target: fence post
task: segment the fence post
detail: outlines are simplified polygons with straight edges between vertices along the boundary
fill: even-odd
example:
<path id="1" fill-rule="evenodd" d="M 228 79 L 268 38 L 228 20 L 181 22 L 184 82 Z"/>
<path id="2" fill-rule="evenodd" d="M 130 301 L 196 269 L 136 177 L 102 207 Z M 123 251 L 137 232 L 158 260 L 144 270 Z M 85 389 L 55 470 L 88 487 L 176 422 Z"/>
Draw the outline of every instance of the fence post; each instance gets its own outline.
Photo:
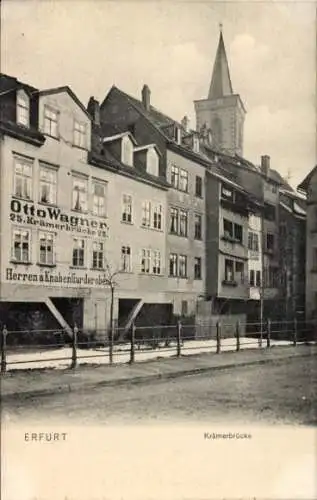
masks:
<path id="1" fill-rule="evenodd" d="M 297 318 L 294 318 L 294 328 L 293 345 L 296 346 L 297 344 L 297 337 L 298 329 Z"/>
<path id="2" fill-rule="evenodd" d="M 236 351 L 239 351 L 240 349 L 240 323 L 241 322 L 237 321 L 236 326 Z"/>
<path id="3" fill-rule="evenodd" d="M 131 341 L 130 358 L 130 364 L 134 363 L 135 359 L 135 333 L 136 329 L 134 321 L 132 324 L 131 333 Z"/>
<path id="4" fill-rule="evenodd" d="M 267 348 L 270 348 L 271 344 L 271 322 L 269 318 L 267 321 Z"/>
<path id="5" fill-rule="evenodd" d="M 5 324 L 2 331 L 1 346 L 1 373 L 4 373 L 6 370 L 6 344 L 7 334 L 8 332 L 6 327 Z"/>
<path id="6" fill-rule="evenodd" d="M 180 357 L 181 355 L 181 332 L 182 328 L 181 321 L 178 321 L 177 324 L 177 357 Z"/>
<path id="7" fill-rule="evenodd" d="M 221 351 L 221 322 L 219 321 L 217 321 L 216 328 L 216 343 L 217 343 L 216 348 L 216 352 L 218 355 Z"/>
<path id="8" fill-rule="evenodd" d="M 76 368 L 77 364 L 77 352 L 78 334 L 78 328 L 76 324 L 75 323 L 73 330 L 72 349 L 72 358 L 71 369 L 72 369 Z"/>

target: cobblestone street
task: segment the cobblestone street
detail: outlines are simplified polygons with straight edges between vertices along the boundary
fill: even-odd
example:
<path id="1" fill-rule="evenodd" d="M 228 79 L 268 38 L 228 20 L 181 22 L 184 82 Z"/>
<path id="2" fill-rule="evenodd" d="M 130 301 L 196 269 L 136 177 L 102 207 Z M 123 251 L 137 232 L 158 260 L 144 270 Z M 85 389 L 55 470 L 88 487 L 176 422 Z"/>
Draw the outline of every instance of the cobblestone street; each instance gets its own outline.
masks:
<path id="1" fill-rule="evenodd" d="M 3 417 L 13 423 L 25 420 L 35 422 L 43 420 L 50 422 L 61 420 L 65 423 L 116 424 L 176 422 L 192 423 L 199 422 L 226 422 L 262 424 L 297 424 L 312 425 L 317 423 L 316 411 L 317 395 L 317 377 L 316 358 L 313 356 L 305 358 L 294 358 L 272 362 L 265 365 L 256 365 L 226 369 L 220 372 L 211 372 L 200 375 L 186 376 L 174 380 L 149 382 L 136 385 L 127 384 L 119 387 L 106 387 L 66 394 L 59 394 L 39 398 L 33 397 L 24 401 L 15 401 L 3 404 Z"/>

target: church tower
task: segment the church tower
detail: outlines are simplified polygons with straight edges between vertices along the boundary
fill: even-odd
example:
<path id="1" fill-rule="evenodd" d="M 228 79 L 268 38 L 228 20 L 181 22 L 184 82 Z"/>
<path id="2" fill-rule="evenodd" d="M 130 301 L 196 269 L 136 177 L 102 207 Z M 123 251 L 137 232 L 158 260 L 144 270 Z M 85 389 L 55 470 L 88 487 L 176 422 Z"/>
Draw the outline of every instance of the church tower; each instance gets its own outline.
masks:
<path id="1" fill-rule="evenodd" d="M 237 154 L 243 157 L 243 136 L 244 122 L 246 111 L 239 95 L 234 93 L 231 81 L 229 67 L 222 32 L 222 27 L 220 24 L 220 33 L 218 46 L 212 74 L 211 82 L 207 99 L 194 101 L 196 116 L 196 125 L 198 133 L 205 126 L 211 129 L 214 146 L 224 152 L 233 155 Z"/>

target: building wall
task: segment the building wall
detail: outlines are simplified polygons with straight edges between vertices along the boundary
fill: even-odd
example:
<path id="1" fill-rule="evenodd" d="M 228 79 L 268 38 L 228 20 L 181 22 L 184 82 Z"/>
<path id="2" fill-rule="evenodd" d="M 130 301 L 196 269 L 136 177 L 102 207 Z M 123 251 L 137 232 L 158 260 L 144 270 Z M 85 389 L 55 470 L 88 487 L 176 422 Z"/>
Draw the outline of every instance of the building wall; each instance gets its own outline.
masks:
<path id="1" fill-rule="evenodd" d="M 98 317 L 97 326 L 102 329 L 108 325 L 110 313 L 110 292 L 105 280 L 108 275 L 105 270 L 92 270 L 92 246 L 93 238 L 105 244 L 106 260 L 112 273 L 119 271 L 121 266 L 121 245 L 129 244 L 132 251 L 132 273 L 119 274 L 116 278 L 115 303 L 115 318 L 118 313 L 118 298 L 123 297 L 143 298 L 146 302 L 166 302 L 165 233 L 166 201 L 166 191 L 121 175 L 87 164 L 87 151 L 72 146 L 73 117 L 77 116 L 86 123 L 89 138 L 90 120 L 66 93 L 41 97 L 40 116 L 45 101 L 58 108 L 60 113 L 60 139 L 47 137 L 44 145 L 38 148 L 27 143 L 5 136 L 2 143 L 1 154 L 1 232 L 6 238 L 1 237 L 1 300 L 6 301 L 32 300 L 36 302 L 49 297 L 71 297 L 84 299 L 84 328 L 96 328 L 96 308 Z M 32 200 L 18 200 L 13 195 L 14 154 L 26 156 L 33 161 L 33 191 L 34 195 Z M 56 208 L 41 204 L 39 198 L 39 165 L 43 161 L 55 166 L 57 170 L 57 201 Z M 12 261 L 12 233 L 14 226 L 31 230 L 31 264 L 19 264 Z M 74 172 L 87 177 L 90 208 L 88 213 L 80 214 L 71 210 L 72 176 Z M 54 232 L 55 242 L 55 266 L 38 265 L 38 229 Z M 142 201 L 147 199 L 163 205 L 163 219 L 162 230 L 145 229 L 141 226 L 142 210 Z M 140 270 L 142 247 L 161 251 L 162 276 L 142 275 Z M 91 213 L 92 179 L 106 182 L 106 198 L 107 212 L 106 217 L 99 217 Z M 87 258 L 84 268 L 77 269 L 72 266 L 72 253 L 73 237 L 82 237 L 86 240 Z M 133 203 L 131 224 L 121 222 L 123 194 L 131 194 Z"/>
<path id="2" fill-rule="evenodd" d="M 309 319 L 317 317 L 317 271 L 316 273 L 317 265 L 316 259 L 317 245 L 317 172 L 315 172 L 310 180 L 307 196 L 307 215 L 306 238 L 306 317 Z"/>
<path id="3" fill-rule="evenodd" d="M 177 314 L 181 309 L 181 305 L 182 301 L 188 301 L 188 314 L 193 314 L 195 310 L 197 298 L 204 293 L 206 277 L 205 268 L 205 231 L 206 223 L 205 198 L 206 194 L 205 189 L 205 168 L 197 163 L 171 150 L 167 150 L 167 180 L 171 182 L 171 167 L 174 165 L 188 172 L 188 192 L 186 193 L 179 190 L 170 188 L 167 194 L 168 210 L 168 215 L 166 219 L 166 265 L 168 270 L 169 262 L 169 255 L 173 253 L 187 256 L 187 279 L 179 278 L 169 277 L 167 283 L 167 291 L 175 295 L 174 300 L 174 306 Z M 171 225 L 170 212 L 171 207 L 187 210 L 188 216 L 188 236 L 186 237 L 171 234 L 170 229 Z M 202 216 L 201 240 L 195 239 L 194 216 L 196 213 Z M 194 261 L 195 257 L 201 258 L 202 279 L 194 279 Z M 202 197 L 195 196 L 195 180 L 196 176 L 200 176 L 202 180 Z"/>
<path id="4" fill-rule="evenodd" d="M 220 204 L 220 187 L 221 183 L 214 177 L 207 172 L 206 177 L 206 295 L 210 298 L 217 296 L 218 292 L 218 284 L 219 276 L 218 272 L 219 268 L 219 240 L 220 220 L 219 216 Z"/>
<path id="5" fill-rule="evenodd" d="M 261 273 L 261 280 L 262 278 L 262 243 L 261 245 L 262 237 L 262 220 L 260 215 L 250 214 L 248 221 L 248 225 L 249 231 L 251 231 L 257 235 L 259 244 L 259 248 L 258 252 L 253 251 L 248 248 L 248 261 L 249 279 L 250 283 L 250 271 L 253 270 L 256 276 L 257 271 Z M 260 300 L 261 286 L 251 286 L 250 284 L 249 295 L 250 299 L 255 300 Z"/>

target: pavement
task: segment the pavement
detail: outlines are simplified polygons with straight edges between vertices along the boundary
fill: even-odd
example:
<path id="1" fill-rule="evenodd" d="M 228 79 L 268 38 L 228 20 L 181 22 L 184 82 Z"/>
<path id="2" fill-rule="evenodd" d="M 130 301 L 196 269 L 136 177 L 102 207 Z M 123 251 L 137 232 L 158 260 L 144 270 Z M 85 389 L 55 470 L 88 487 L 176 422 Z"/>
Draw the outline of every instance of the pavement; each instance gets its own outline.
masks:
<path id="1" fill-rule="evenodd" d="M 242 350 L 238 352 L 224 352 L 219 354 L 211 353 L 159 359 L 131 364 L 87 366 L 81 366 L 73 370 L 68 369 L 62 370 L 46 369 L 42 370 L 10 371 L 1 375 L 1 401 L 13 400 L 80 391 L 91 390 L 97 387 L 117 386 L 131 384 L 144 383 L 148 381 L 161 380 L 196 374 L 257 364 L 272 363 L 277 363 L 288 358 L 317 356 L 317 344 L 302 344 L 301 345 Z"/>

